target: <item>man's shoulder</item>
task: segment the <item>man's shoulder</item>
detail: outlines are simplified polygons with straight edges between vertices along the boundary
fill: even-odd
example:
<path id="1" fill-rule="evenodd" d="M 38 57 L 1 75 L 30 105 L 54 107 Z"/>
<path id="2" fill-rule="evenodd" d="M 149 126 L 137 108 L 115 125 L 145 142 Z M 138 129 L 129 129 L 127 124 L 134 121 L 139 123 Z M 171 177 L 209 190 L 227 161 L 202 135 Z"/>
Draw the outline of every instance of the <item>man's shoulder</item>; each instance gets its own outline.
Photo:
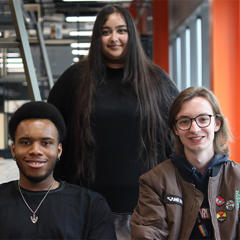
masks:
<path id="1" fill-rule="evenodd" d="M 102 195 L 92 190 L 78 185 L 72 184 L 66 182 L 62 182 L 63 186 L 61 193 L 63 197 L 63 199 L 67 198 L 68 203 L 70 200 L 74 206 L 75 205 L 81 206 L 85 208 L 85 210 L 89 209 L 91 213 L 93 211 L 100 212 L 105 212 L 105 211 L 109 212 L 110 210 L 108 203 Z"/>
<path id="2" fill-rule="evenodd" d="M 156 176 L 161 177 L 159 176 L 164 176 L 165 174 L 169 175 L 170 173 L 175 172 L 175 168 L 173 164 L 171 159 L 168 159 L 160 163 L 149 171 L 142 175 L 143 176 L 147 177 L 152 176 L 150 177 Z"/>
<path id="3" fill-rule="evenodd" d="M 140 177 L 140 181 L 147 182 L 151 185 L 158 185 L 158 186 L 169 181 L 176 181 L 176 175 L 177 175 L 175 166 L 173 164 L 171 159 L 168 159 L 162 162 L 152 169 L 144 174 Z"/>
<path id="4" fill-rule="evenodd" d="M 226 164 L 232 167 L 240 168 L 240 164 L 237 162 L 232 160 L 228 160 L 227 159 Z"/>
<path id="5" fill-rule="evenodd" d="M 64 185 L 64 187 L 63 191 L 69 194 L 76 195 L 81 195 L 82 198 L 90 200 L 95 200 L 104 199 L 104 197 L 98 193 L 92 190 L 85 187 L 74 184 L 73 184 L 66 182 L 63 181 L 60 183 Z"/>
<path id="6" fill-rule="evenodd" d="M 2 200 L 4 198 L 2 197 L 9 198 L 11 196 L 15 195 L 17 188 L 17 181 L 15 180 L 16 181 L 12 181 L 0 184 L 0 194 Z"/>
<path id="7" fill-rule="evenodd" d="M 237 162 L 230 160 L 228 160 L 225 164 L 224 172 L 225 170 L 225 172 L 229 172 L 230 174 L 235 173 L 240 179 L 240 164 Z"/>

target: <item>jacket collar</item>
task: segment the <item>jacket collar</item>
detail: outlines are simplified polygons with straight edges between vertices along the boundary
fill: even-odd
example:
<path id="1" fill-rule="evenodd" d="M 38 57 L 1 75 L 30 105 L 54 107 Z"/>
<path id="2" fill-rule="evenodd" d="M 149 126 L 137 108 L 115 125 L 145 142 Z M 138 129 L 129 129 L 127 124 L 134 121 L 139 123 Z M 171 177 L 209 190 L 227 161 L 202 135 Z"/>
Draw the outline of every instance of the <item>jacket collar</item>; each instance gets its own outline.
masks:
<path id="1" fill-rule="evenodd" d="M 229 156 L 225 155 L 216 154 L 210 162 L 205 170 L 206 171 L 202 174 L 194 167 L 193 167 L 185 157 L 178 155 L 174 153 L 170 155 L 170 159 L 171 159 L 173 163 L 180 173 L 180 174 L 185 181 L 192 183 L 199 189 L 203 191 L 205 191 L 207 188 L 208 181 L 209 177 L 212 177 L 217 175 L 219 171 L 222 164 L 228 161 L 228 157 Z"/>

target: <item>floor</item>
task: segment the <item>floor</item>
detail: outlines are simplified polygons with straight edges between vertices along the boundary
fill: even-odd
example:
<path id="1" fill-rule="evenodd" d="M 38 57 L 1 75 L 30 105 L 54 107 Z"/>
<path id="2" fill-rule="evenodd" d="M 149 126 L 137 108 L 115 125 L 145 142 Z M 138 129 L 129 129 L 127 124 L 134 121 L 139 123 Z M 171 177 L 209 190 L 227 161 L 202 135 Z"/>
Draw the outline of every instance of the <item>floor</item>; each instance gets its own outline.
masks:
<path id="1" fill-rule="evenodd" d="M 10 181 L 19 179 L 19 173 L 18 168 L 15 161 L 11 159 L 6 159 L 0 158 L 0 184 L 5 182 L 9 182 Z"/>

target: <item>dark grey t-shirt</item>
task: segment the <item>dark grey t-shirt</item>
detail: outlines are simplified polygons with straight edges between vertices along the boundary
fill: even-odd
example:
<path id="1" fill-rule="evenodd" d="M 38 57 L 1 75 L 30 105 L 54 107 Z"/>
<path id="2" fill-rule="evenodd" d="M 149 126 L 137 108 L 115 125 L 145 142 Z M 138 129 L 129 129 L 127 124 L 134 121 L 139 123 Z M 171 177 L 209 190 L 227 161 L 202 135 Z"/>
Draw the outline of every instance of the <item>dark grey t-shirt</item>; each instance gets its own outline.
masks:
<path id="1" fill-rule="evenodd" d="M 114 226 L 112 220 L 112 214 L 104 198 L 99 194 L 81 187 L 63 182 L 62 181 L 59 188 L 50 191 L 46 198 L 37 212 L 38 220 L 35 224 L 31 221 L 30 217 L 32 214 L 25 204 L 18 190 L 17 181 L 10 182 L 0 185 L 0 239 L 88 239 L 116 239 L 115 235 Z M 46 193 L 45 191 L 41 192 L 33 192 L 22 189 L 23 194 L 31 208 L 35 210 L 41 200 Z"/>

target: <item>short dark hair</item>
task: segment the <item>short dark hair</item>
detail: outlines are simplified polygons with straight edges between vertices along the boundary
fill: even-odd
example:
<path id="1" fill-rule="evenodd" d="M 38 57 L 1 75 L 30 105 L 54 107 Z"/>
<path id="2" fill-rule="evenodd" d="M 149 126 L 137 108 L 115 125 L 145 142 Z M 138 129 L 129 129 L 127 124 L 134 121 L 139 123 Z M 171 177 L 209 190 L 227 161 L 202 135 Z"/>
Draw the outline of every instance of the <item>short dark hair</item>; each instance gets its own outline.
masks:
<path id="1" fill-rule="evenodd" d="M 15 138 L 16 130 L 20 122 L 27 119 L 47 119 L 54 123 L 58 131 L 59 138 L 59 142 L 62 142 L 64 138 L 66 132 L 66 128 L 64 120 L 61 114 L 57 108 L 53 105 L 52 104 L 40 101 L 35 101 L 33 102 L 29 102 L 24 104 L 19 108 L 17 109 L 10 119 L 8 127 L 10 136 L 13 141 L 15 141 Z"/>

